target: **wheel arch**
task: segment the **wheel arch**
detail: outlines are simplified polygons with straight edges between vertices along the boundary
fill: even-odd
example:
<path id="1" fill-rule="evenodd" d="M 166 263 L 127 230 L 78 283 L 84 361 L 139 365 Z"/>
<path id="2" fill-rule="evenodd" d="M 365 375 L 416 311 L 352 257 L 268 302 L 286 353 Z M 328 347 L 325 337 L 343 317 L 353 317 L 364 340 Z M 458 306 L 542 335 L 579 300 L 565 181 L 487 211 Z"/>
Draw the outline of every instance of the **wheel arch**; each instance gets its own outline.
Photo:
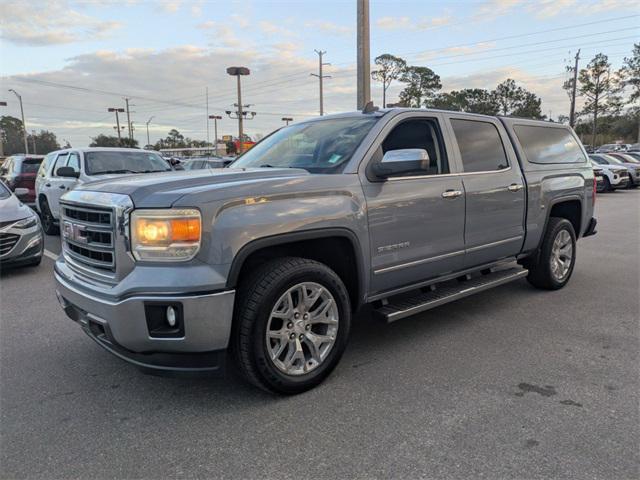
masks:
<path id="1" fill-rule="evenodd" d="M 564 218 L 570 221 L 572 223 L 577 239 L 581 236 L 583 210 L 582 199 L 578 195 L 572 196 L 562 197 L 555 200 L 550 204 L 545 222 L 545 227 L 544 231 L 546 231 L 550 218 L 555 217 Z"/>
<path id="2" fill-rule="evenodd" d="M 364 303 L 365 285 L 364 264 L 361 246 L 356 234 L 347 228 L 325 228 L 312 230 L 285 233 L 257 239 L 250 242 L 243 246 L 235 256 L 231 265 L 227 279 L 226 288 L 236 288 L 243 275 L 252 269 L 268 260 L 281 256 L 297 256 L 318 261 L 333 269 L 343 282 L 348 290 L 352 306 L 355 311 Z"/>

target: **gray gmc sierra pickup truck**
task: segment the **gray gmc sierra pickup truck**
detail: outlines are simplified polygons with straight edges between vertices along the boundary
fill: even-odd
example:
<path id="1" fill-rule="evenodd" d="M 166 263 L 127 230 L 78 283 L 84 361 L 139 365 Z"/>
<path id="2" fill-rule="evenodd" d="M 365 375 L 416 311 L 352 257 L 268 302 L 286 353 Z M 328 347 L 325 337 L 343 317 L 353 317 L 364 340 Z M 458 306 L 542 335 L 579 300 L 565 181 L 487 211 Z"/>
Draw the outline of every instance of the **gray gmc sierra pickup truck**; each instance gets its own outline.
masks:
<path id="1" fill-rule="evenodd" d="M 235 161 L 229 168 L 136 175 L 91 183 L 65 194 L 60 203 L 63 250 L 55 265 L 56 293 L 65 311 L 95 342 L 115 355 L 141 367 L 173 371 L 221 370 L 229 352 L 246 379 L 267 391 L 289 394 L 298 393 L 319 384 L 337 364 L 347 344 L 352 314 L 365 304 L 371 304 L 374 316 L 393 321 L 525 276 L 537 288 L 559 289 L 568 282 L 575 264 L 577 238 L 595 234 L 593 169 L 582 146 L 569 127 L 548 122 L 419 109 L 366 110 L 359 112 L 327 116 L 285 127 L 271 134 Z"/>

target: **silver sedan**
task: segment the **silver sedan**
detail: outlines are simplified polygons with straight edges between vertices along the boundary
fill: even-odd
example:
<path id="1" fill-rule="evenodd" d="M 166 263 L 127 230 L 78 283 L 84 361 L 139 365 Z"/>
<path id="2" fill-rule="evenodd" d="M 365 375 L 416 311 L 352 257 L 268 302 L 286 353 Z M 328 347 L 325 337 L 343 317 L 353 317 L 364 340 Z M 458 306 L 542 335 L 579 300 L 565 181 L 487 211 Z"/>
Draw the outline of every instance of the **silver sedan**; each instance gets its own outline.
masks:
<path id="1" fill-rule="evenodd" d="M 0 181 L 0 267 L 5 268 L 10 266 L 33 265 L 39 265 L 43 256 L 44 242 L 42 230 L 38 216 L 33 210 L 21 202 L 4 184 Z M 23 189 L 17 188 L 16 193 L 21 195 Z"/>

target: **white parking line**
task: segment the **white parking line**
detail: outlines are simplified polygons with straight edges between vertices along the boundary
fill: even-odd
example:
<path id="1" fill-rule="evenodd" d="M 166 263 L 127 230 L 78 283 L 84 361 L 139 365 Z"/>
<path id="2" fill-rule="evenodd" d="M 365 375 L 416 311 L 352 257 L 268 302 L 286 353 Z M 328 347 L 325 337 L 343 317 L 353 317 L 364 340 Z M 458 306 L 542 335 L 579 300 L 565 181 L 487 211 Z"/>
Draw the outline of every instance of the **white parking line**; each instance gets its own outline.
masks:
<path id="1" fill-rule="evenodd" d="M 55 261 L 58 257 L 59 255 L 54 253 L 50 251 L 45 249 L 44 251 L 44 255 L 49 258 Z"/>

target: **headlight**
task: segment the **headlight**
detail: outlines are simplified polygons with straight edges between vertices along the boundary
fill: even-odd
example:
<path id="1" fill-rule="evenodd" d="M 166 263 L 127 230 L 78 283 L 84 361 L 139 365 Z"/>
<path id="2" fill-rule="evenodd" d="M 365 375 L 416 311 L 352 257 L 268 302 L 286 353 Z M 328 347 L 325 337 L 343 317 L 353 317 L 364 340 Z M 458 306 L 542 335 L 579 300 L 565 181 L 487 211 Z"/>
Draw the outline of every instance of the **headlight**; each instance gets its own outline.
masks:
<path id="1" fill-rule="evenodd" d="M 38 217 L 34 215 L 30 217 L 28 217 L 17 222 L 12 225 L 13 228 L 18 228 L 25 229 L 30 228 L 37 225 L 38 223 Z"/>
<path id="2" fill-rule="evenodd" d="M 199 211 L 194 209 L 167 209 L 163 210 L 134 210 L 131 215 L 131 247 L 134 257 L 138 260 L 161 261 L 184 261 L 193 258 L 199 250 L 201 242 L 201 216 Z"/>

